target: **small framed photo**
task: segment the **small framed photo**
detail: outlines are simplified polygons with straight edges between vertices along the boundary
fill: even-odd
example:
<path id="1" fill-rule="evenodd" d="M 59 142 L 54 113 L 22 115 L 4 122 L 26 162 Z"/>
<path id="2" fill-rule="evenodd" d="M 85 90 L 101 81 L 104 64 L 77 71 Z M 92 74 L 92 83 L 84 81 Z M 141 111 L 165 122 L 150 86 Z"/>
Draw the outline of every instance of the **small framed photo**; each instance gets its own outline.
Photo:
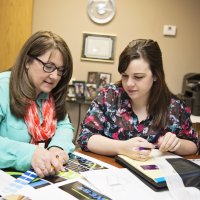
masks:
<path id="1" fill-rule="evenodd" d="M 85 88 L 86 84 L 85 81 L 73 81 L 73 84 L 75 88 L 75 95 L 77 100 L 85 100 Z"/>
<path id="2" fill-rule="evenodd" d="M 83 42 L 81 56 L 81 60 L 91 61 L 104 62 L 109 62 L 113 63 L 114 61 L 114 53 L 116 36 L 114 35 L 95 34 L 93 33 L 83 33 Z"/>
<path id="3" fill-rule="evenodd" d="M 87 83 L 94 84 L 98 84 L 99 80 L 99 73 L 97 72 L 88 72 Z"/>
<path id="4" fill-rule="evenodd" d="M 86 100 L 92 100 L 96 97 L 97 93 L 97 84 L 93 84 L 87 83 L 86 86 L 86 94 L 85 92 L 86 96 Z"/>
<path id="5" fill-rule="evenodd" d="M 107 85 L 111 83 L 111 74 L 109 73 L 100 73 L 99 76 L 99 89 L 101 89 L 101 88 L 106 86 Z"/>
<path id="6" fill-rule="evenodd" d="M 75 87 L 73 84 L 68 86 L 67 95 L 67 100 L 75 101 L 76 99 L 75 91 Z"/>

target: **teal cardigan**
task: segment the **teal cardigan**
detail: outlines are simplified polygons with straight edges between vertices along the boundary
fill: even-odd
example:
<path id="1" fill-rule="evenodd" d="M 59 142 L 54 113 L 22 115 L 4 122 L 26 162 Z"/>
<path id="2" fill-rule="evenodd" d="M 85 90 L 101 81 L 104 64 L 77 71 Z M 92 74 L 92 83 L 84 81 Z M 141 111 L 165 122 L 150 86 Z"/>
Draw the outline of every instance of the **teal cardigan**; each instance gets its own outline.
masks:
<path id="1" fill-rule="evenodd" d="M 28 132 L 27 127 L 23 119 L 19 119 L 12 115 L 10 108 L 9 88 L 10 72 L 4 72 L 0 74 L 0 133 L 0 168 L 7 168 L 9 167 L 17 169 L 15 170 L 25 171 L 31 167 L 31 162 L 32 156 L 37 146 L 33 144 L 30 144 L 31 137 Z M 58 122 L 56 132 L 48 146 L 48 148 L 52 146 L 56 146 L 60 147 L 68 153 L 73 152 L 75 147 L 73 143 L 72 144 L 74 130 L 69 120 L 68 116 L 63 120 Z M 37 97 L 37 103 L 39 107 L 40 116 L 40 120 L 42 123 L 42 115 L 41 111 L 42 105 L 42 99 L 45 99 L 49 97 L 48 94 L 42 93 Z"/>

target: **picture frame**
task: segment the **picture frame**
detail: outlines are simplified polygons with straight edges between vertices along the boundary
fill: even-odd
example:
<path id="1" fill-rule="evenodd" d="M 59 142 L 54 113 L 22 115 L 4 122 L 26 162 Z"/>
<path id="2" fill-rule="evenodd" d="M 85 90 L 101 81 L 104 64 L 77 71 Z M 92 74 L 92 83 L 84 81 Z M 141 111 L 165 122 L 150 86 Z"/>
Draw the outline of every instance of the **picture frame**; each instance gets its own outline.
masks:
<path id="1" fill-rule="evenodd" d="M 85 97 L 86 95 L 86 100 L 92 101 L 96 96 L 97 94 L 97 84 L 86 83 L 86 91 L 85 95 L 86 93 Z"/>
<path id="2" fill-rule="evenodd" d="M 116 37 L 115 35 L 110 35 L 91 33 L 83 33 L 83 39 L 81 56 L 81 60 L 86 61 L 109 62 L 112 63 L 114 62 L 114 51 L 115 47 Z"/>
<path id="3" fill-rule="evenodd" d="M 76 100 L 75 87 L 73 84 L 69 84 L 71 85 L 68 85 L 67 96 L 67 100 L 71 101 L 75 101 Z"/>
<path id="4" fill-rule="evenodd" d="M 76 100 L 83 100 L 84 102 L 85 98 L 85 88 L 86 84 L 85 81 L 73 81 L 73 84 L 75 88 L 75 92 Z"/>
<path id="5" fill-rule="evenodd" d="M 111 83 L 111 73 L 99 73 L 99 83 L 98 88 L 101 89 L 101 88 L 106 86 L 107 85 Z"/>
<path id="6" fill-rule="evenodd" d="M 99 72 L 88 72 L 87 81 L 87 83 L 94 84 L 98 84 L 99 82 Z"/>

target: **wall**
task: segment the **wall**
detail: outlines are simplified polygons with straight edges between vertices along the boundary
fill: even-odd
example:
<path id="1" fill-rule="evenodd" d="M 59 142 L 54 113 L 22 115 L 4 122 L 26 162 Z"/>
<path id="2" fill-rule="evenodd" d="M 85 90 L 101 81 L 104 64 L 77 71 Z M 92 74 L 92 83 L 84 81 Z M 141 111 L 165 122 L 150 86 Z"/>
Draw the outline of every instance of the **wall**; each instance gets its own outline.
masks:
<path id="1" fill-rule="evenodd" d="M 115 18 L 109 23 L 104 25 L 99 25 L 92 22 L 87 15 L 87 6 L 88 0 L 34 0 L 33 9 L 33 32 L 46 29 L 53 31 L 62 36 L 68 44 L 72 52 L 74 63 L 74 71 L 73 76 L 78 80 L 87 80 L 87 71 L 100 71 L 112 73 L 112 82 L 117 81 L 120 77 L 117 71 L 118 58 L 121 52 L 130 40 L 138 38 L 150 38 L 158 41 L 162 50 L 167 83 L 172 92 L 177 93 L 181 92 L 182 80 L 185 73 L 192 72 L 196 72 L 200 73 L 200 25 L 199 21 L 200 17 L 200 0 L 116 0 L 116 8 L 117 10 Z M 88 32 L 112 34 L 117 35 L 115 54 L 115 62 L 111 64 L 94 62 L 82 61 L 80 59 L 82 44 L 82 32 Z M 167 37 L 163 36 L 162 32 L 164 24 L 177 25 L 177 33 L 176 37 Z"/>

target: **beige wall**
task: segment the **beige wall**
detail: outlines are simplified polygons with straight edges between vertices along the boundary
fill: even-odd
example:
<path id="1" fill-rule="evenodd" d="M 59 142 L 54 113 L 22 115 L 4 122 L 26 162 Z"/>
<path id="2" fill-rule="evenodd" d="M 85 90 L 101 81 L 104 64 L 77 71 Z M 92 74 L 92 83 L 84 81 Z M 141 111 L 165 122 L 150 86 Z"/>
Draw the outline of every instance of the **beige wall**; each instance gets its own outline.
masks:
<path id="1" fill-rule="evenodd" d="M 183 75 L 189 72 L 196 72 L 200 73 L 200 2 L 199 0 L 116 0 L 116 8 L 117 10 L 115 18 L 109 23 L 104 25 L 97 25 L 90 20 L 87 15 L 87 6 L 88 0 L 33 0 L 33 32 L 40 30 L 51 30 L 62 36 L 68 44 L 72 52 L 74 63 L 74 70 L 73 77 L 79 80 L 87 80 L 87 71 L 96 71 L 112 73 L 112 82 L 117 81 L 120 77 L 117 71 L 118 58 L 121 52 L 130 40 L 138 38 L 150 38 L 158 41 L 162 50 L 167 83 L 170 89 L 175 93 L 181 92 Z M 82 43 L 82 32 L 90 32 L 108 34 L 113 34 L 117 36 L 115 54 L 115 62 L 112 64 L 95 62 L 81 61 L 80 59 Z M 176 37 L 167 37 L 163 36 L 162 32 L 164 24 L 177 25 L 177 33 Z"/>

